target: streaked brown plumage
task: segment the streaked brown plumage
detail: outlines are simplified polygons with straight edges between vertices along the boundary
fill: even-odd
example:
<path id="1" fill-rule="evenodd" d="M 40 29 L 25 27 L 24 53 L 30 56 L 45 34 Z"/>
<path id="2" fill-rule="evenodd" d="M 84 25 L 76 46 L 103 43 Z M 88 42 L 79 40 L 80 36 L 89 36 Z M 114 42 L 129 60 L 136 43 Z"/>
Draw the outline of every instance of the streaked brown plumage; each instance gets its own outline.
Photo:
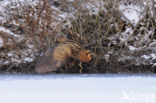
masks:
<path id="1" fill-rule="evenodd" d="M 57 68 L 63 66 L 61 65 L 67 62 L 69 57 L 79 60 L 81 62 L 87 62 L 91 61 L 91 51 L 87 49 L 85 49 L 78 44 L 74 42 L 61 42 L 63 43 L 59 43 L 58 46 L 57 46 L 53 48 L 49 48 L 45 53 L 41 59 L 37 62 L 35 70 L 36 70 L 36 72 L 40 74 L 43 73 L 53 72 L 57 70 Z"/>

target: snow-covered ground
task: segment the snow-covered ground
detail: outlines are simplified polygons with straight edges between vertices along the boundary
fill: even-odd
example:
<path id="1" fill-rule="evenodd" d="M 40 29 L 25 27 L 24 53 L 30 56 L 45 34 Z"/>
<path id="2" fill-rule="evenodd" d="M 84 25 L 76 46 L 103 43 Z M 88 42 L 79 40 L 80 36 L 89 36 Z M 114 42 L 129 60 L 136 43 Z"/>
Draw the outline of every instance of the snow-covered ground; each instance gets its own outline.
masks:
<path id="1" fill-rule="evenodd" d="M 139 5 L 127 5 L 129 6 L 124 5 L 120 5 L 119 9 L 122 11 L 126 18 L 127 17 L 129 19 L 132 24 L 136 25 L 138 22 L 142 17 L 142 16 L 143 12 L 142 14 L 143 8 L 138 6 Z"/>
<path id="2" fill-rule="evenodd" d="M 155 90 L 156 84 L 156 75 L 149 76 L 145 75 L 114 75 L 108 74 L 102 75 L 98 74 L 100 75 L 42 75 L 38 76 L 32 75 L 27 75 L 23 76 L 23 75 L 18 76 L 14 75 L 10 76 L 11 75 L 1 75 L 0 78 L 0 102 L 3 103 L 156 103 L 156 88 Z"/>

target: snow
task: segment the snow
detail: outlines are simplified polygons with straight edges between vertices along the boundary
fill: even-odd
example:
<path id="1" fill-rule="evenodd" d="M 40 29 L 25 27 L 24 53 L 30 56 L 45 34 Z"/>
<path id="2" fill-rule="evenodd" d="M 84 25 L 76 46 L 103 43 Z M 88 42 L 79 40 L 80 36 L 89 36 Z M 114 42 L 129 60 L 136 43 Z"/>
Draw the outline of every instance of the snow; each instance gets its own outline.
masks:
<path id="1" fill-rule="evenodd" d="M 146 59 L 146 60 L 150 58 L 150 56 L 148 55 L 143 55 L 142 57 Z"/>
<path id="2" fill-rule="evenodd" d="M 6 76 L 1 75 L 0 86 L 0 96 L 1 100 L 0 101 L 3 103 L 57 103 L 106 103 L 155 103 L 156 101 L 156 89 L 152 89 L 156 86 L 155 75 L 151 76 L 146 76 L 142 75 L 138 76 L 134 75 L 135 76 L 125 75 L 113 75 L 109 74 L 103 75 L 87 75 L 83 74 L 85 75 L 42 75 L 38 76 L 34 75 L 33 76 L 29 75 L 24 75 L 26 76 L 20 75 L 21 76 L 11 75 L 13 76 L 5 75 Z M 143 96 L 144 98 L 141 97 Z"/>
<path id="3" fill-rule="evenodd" d="M 151 55 L 143 55 L 142 57 L 148 60 L 149 59 L 151 58 L 156 59 L 156 54 L 154 53 L 149 54 Z"/>
<path id="4" fill-rule="evenodd" d="M 13 51 L 9 53 L 7 53 L 8 58 L 9 57 L 13 56 L 14 51 L 13 53 Z"/>
<path id="5" fill-rule="evenodd" d="M 156 54 L 152 53 L 151 55 L 153 59 L 156 59 Z"/>
<path id="6" fill-rule="evenodd" d="M 33 60 L 33 58 L 27 57 L 23 60 L 26 62 L 32 62 Z"/>
<path id="7" fill-rule="evenodd" d="M 3 40 L 0 36 L 0 47 L 4 46 L 3 45 Z"/>
<path id="8" fill-rule="evenodd" d="M 15 3 L 16 1 L 16 3 L 19 2 L 26 2 L 30 4 L 35 4 L 39 1 L 37 0 L 3 0 L 1 1 L 0 2 L 1 2 L 0 6 L 5 6 L 11 3 Z"/>
<path id="9" fill-rule="evenodd" d="M 132 51 L 137 50 L 135 49 L 138 49 L 133 46 L 129 46 L 129 49 Z"/>
<path id="10" fill-rule="evenodd" d="M 97 1 L 95 5 L 95 2 L 94 4 L 92 3 L 88 3 L 90 2 L 83 4 L 83 7 L 88 9 L 91 15 L 92 14 L 97 14 L 100 10 L 101 9 L 100 6 L 100 4 L 99 6 Z M 102 4 L 104 3 L 102 2 L 101 2 Z"/>
<path id="11" fill-rule="evenodd" d="M 15 34 L 9 30 L 5 28 L 0 26 L 0 31 L 7 33 L 9 35 L 13 36 L 17 38 L 20 38 L 22 36 Z"/>
<path id="12" fill-rule="evenodd" d="M 120 9 L 125 16 L 126 17 L 128 17 L 126 18 L 130 20 L 132 24 L 136 25 L 143 15 L 142 11 L 143 13 L 143 9 L 137 5 L 126 5 L 128 6 L 124 5 L 120 5 L 119 7 L 119 11 Z"/>

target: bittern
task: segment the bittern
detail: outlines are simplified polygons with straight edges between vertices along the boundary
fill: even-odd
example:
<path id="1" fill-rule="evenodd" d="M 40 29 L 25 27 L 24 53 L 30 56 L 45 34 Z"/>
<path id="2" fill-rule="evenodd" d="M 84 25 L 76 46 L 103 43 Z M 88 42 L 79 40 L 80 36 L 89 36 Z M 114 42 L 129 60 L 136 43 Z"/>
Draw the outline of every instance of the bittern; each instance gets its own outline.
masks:
<path id="1" fill-rule="evenodd" d="M 36 70 L 36 72 L 40 74 L 45 73 L 53 72 L 55 71 L 60 67 L 67 62 L 69 58 L 72 58 L 80 61 L 80 62 L 79 66 L 81 67 L 80 71 L 81 73 L 82 68 L 82 64 L 80 63 L 85 62 L 90 62 L 92 58 L 92 55 L 94 55 L 89 49 L 85 49 L 77 43 L 76 42 L 68 41 L 69 42 L 65 41 L 67 42 L 63 42 L 59 43 L 56 47 L 49 48 L 45 53 L 41 59 L 37 62 L 35 70 Z"/>

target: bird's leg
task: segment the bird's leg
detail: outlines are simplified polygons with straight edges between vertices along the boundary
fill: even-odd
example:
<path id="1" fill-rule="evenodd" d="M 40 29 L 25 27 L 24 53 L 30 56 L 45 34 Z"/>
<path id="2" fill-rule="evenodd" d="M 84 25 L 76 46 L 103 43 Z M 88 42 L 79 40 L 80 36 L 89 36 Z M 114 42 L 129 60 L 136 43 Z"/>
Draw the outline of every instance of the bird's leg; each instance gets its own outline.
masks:
<path id="1" fill-rule="evenodd" d="M 65 64 L 66 74 L 68 72 L 68 68 L 67 63 Z"/>
<path id="2" fill-rule="evenodd" d="M 75 65 L 75 60 L 69 65 L 72 67 Z"/>
<path id="3" fill-rule="evenodd" d="M 80 70 L 79 72 L 81 75 L 83 67 L 82 65 L 82 62 L 80 62 L 79 65 L 81 69 Z"/>

